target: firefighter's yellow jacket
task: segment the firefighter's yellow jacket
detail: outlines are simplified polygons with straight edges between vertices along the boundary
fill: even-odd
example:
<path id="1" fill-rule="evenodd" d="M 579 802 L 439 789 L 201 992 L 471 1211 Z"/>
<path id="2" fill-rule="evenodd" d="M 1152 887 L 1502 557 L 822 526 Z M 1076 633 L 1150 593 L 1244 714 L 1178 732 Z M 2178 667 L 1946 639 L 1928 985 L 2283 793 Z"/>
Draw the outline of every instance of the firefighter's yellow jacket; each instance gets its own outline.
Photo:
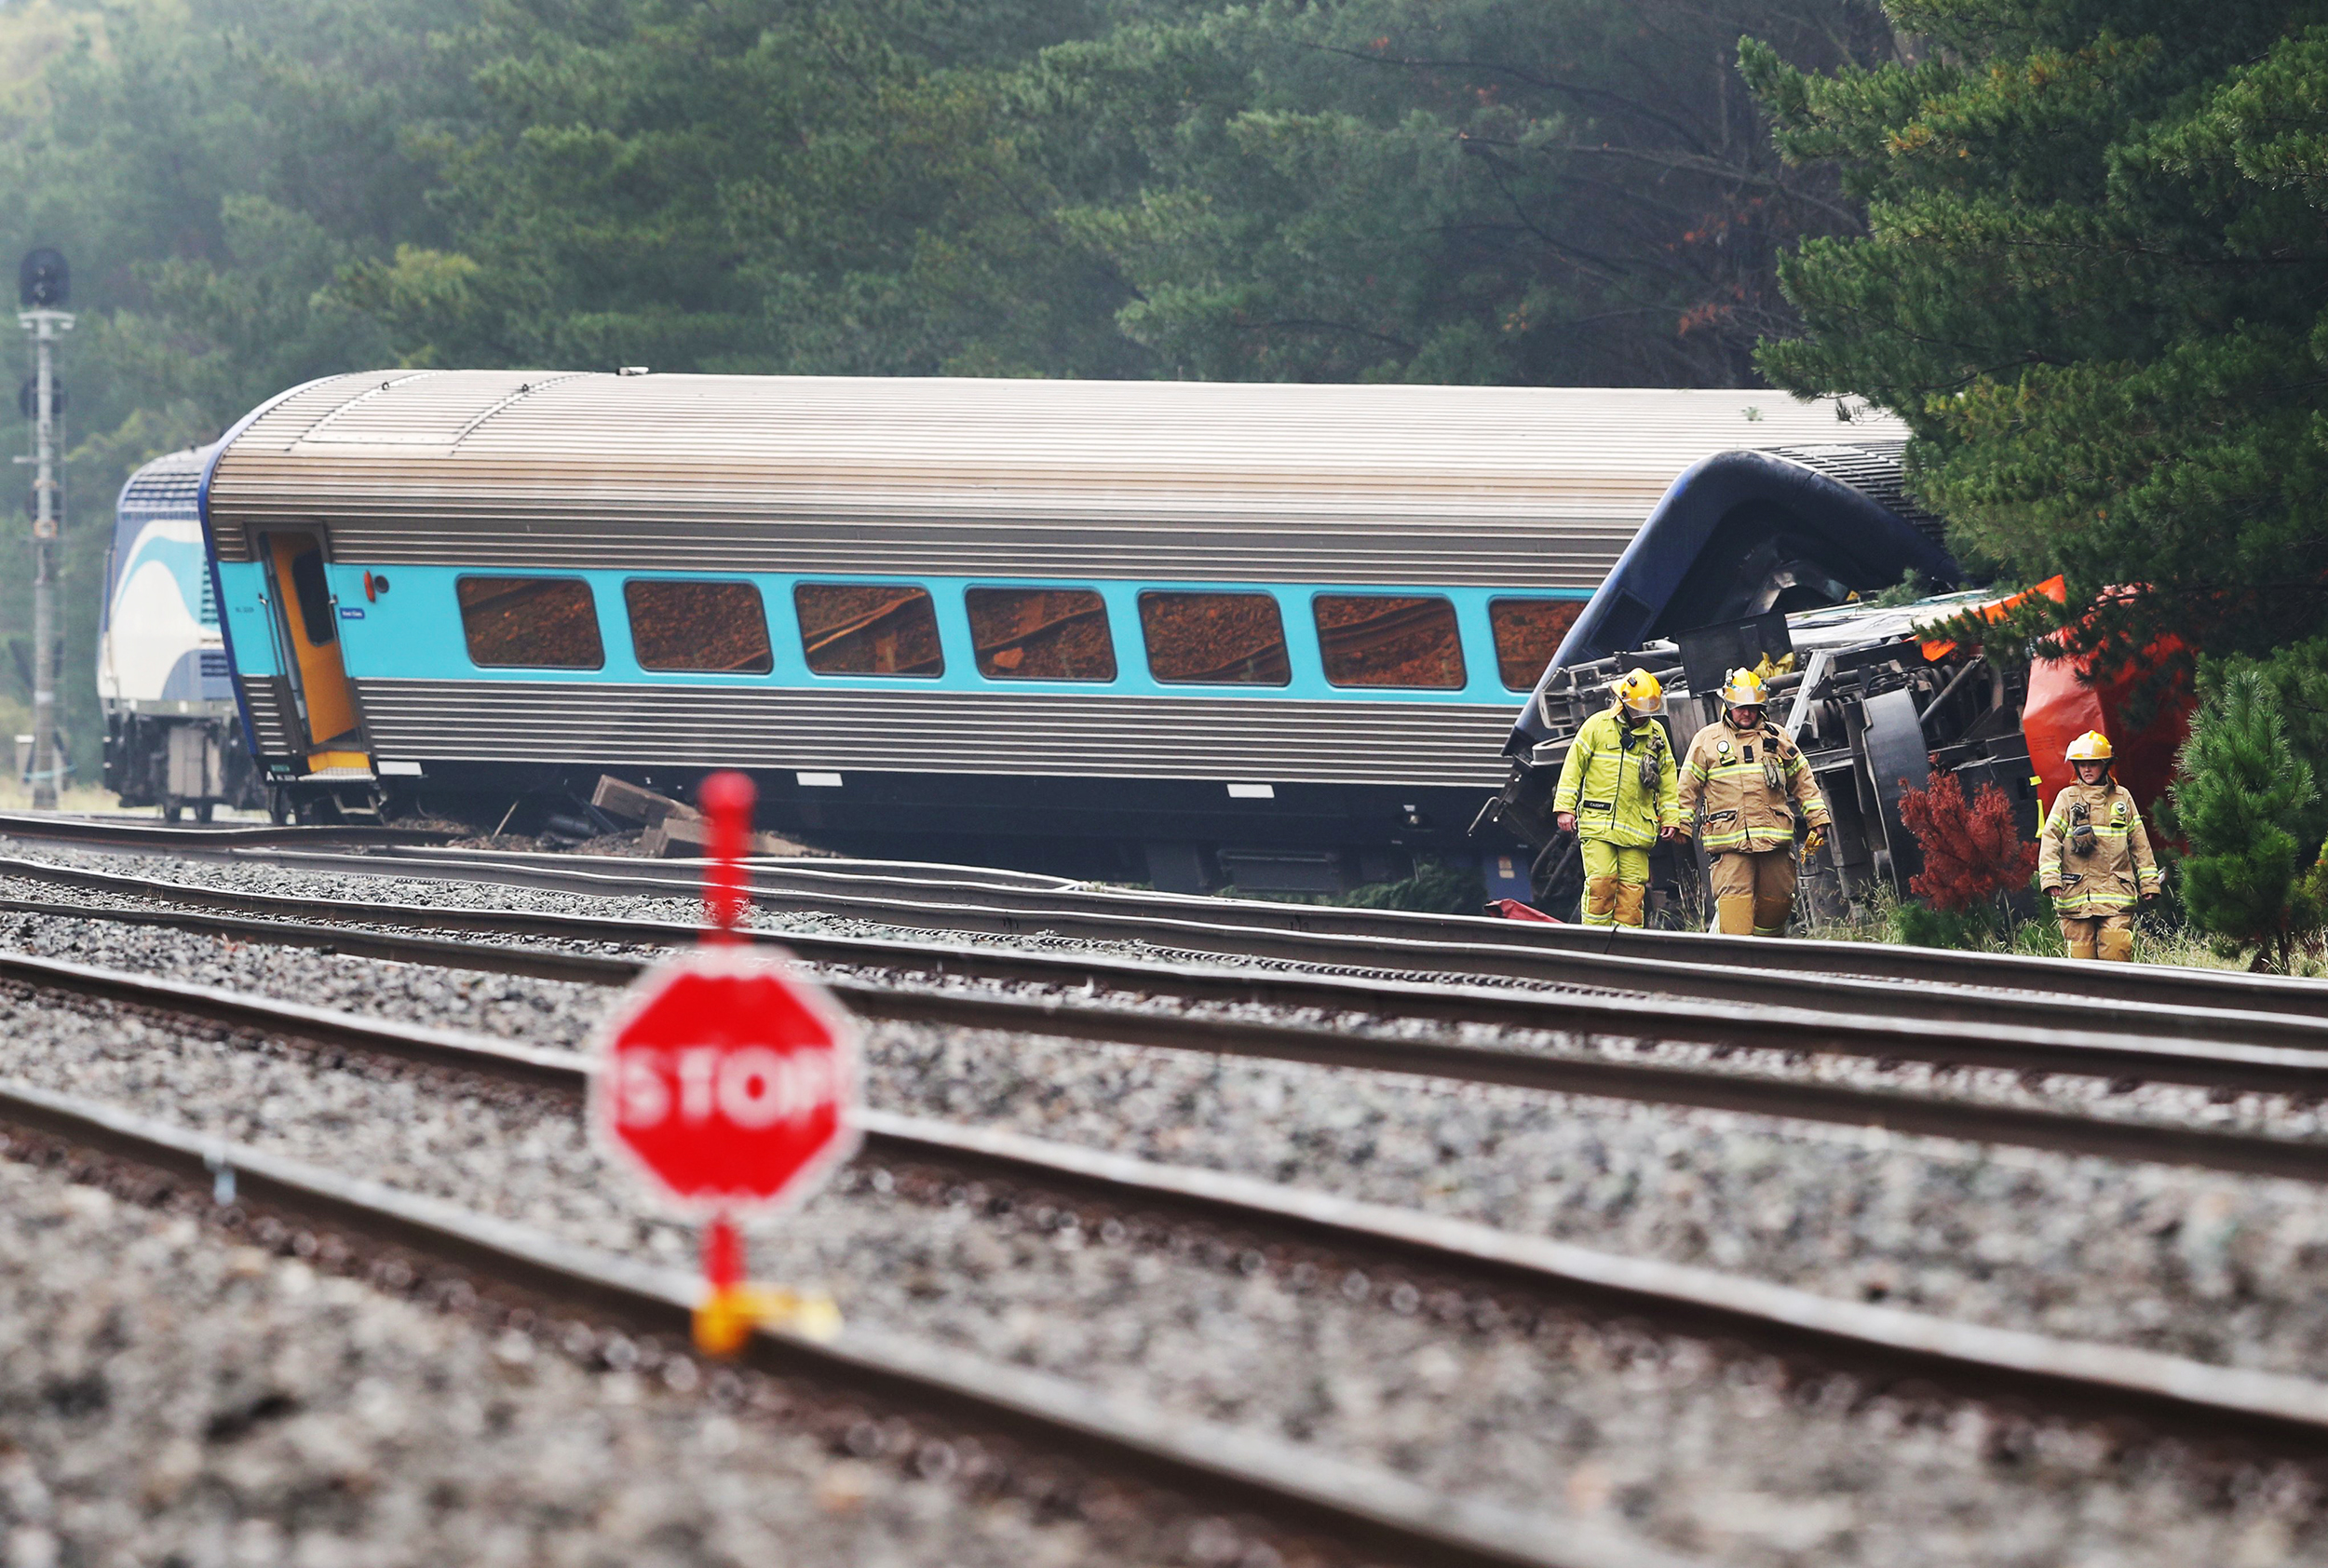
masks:
<path id="1" fill-rule="evenodd" d="M 1679 800 L 1685 829 L 1694 824 L 1709 854 L 1736 850 L 1757 852 L 1787 847 L 1793 843 L 1795 807 L 1815 830 L 1829 826 L 1829 809 L 1799 749 L 1770 723 L 1753 730 L 1735 729 L 1726 716 L 1697 733 L 1681 770 Z"/>
<path id="2" fill-rule="evenodd" d="M 1588 718 L 1580 727 L 1563 761 L 1554 800 L 1554 811 L 1575 813 L 1579 839 L 1602 840 L 1622 847 L 1641 847 L 1655 842 L 1661 827 L 1681 825 L 1677 805 L 1677 767 L 1663 727 L 1649 718 L 1625 722 L 1614 705 Z M 1654 750 L 1657 771 L 1654 789 L 1643 785 L 1641 764 L 1644 748 Z"/>
<path id="3" fill-rule="evenodd" d="M 2073 781 L 2057 795 L 2040 835 L 2039 886 L 2061 889 L 2053 898 L 2058 912 L 2076 918 L 2124 912 L 2142 897 L 2159 892 L 2161 878 L 2143 822 L 2130 791 L 2113 779 L 2091 785 Z M 2091 850 L 2079 855 L 2079 828 L 2091 828 Z"/>

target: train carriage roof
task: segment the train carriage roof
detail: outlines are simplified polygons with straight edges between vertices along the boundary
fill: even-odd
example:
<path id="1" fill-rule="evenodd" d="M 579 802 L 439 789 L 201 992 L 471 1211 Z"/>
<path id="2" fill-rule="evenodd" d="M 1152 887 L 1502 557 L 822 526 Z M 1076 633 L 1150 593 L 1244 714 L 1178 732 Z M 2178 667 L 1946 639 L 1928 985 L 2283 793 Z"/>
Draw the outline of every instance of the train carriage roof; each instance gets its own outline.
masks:
<path id="1" fill-rule="evenodd" d="M 283 523 L 328 524 L 334 552 L 349 560 L 552 568 L 595 567 L 1497 585 L 1586 593 L 1597 588 L 1680 472 L 1741 448 L 1870 494 L 1896 477 L 1906 428 L 1888 413 L 1769 392 L 675 375 L 423 371 L 351 374 L 305 385 L 262 410 L 230 438 L 212 472 L 206 500 L 219 553 L 248 560 L 258 532 Z"/>

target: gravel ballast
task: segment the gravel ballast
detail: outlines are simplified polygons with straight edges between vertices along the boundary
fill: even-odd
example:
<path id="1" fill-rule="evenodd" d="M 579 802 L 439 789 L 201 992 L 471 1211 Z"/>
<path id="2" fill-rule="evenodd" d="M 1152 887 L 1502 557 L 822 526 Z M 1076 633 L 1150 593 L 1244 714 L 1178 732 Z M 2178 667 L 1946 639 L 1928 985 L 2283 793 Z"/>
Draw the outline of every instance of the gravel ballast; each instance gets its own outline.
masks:
<path id="1" fill-rule="evenodd" d="M 2018 1426 L 1956 1405 L 1929 1415 L 1839 1381 L 1787 1386 L 1774 1367 L 1652 1332 L 1502 1318 L 1487 1301 L 1438 1303 L 1340 1272 L 1301 1274 L 1130 1243 L 1034 1210 L 998 1215 L 967 1191 L 954 1203 L 909 1202 L 876 1170 L 758 1235 L 755 1262 L 765 1277 L 829 1284 L 853 1318 L 924 1335 L 1208 1418 L 1250 1425 L 1431 1483 L 1521 1507 L 1604 1516 L 1674 1548 L 1743 1564 L 2276 1561 L 2311 1538 L 2314 1494 L 2294 1472 L 2205 1472 L 2160 1447 L 2121 1454 L 2079 1430 Z M 255 1142 L 272 1151 L 452 1199 L 594 1246 L 680 1262 L 695 1238 L 642 1209 L 632 1187 L 602 1169 L 569 1110 L 448 1075 L 354 1061 L 332 1067 L 299 1050 L 206 1041 L 106 1008 L 47 1007 L 17 998 L 6 1008 L 6 1072 Z"/>
<path id="2" fill-rule="evenodd" d="M 10 1568 L 143 1564 L 199 1568 L 399 1568 L 418 1564 L 569 1564 L 588 1568 L 782 1563 L 1063 1565 L 1108 1556 L 1079 1520 L 1041 1518 L 1014 1499 L 981 1499 L 890 1466 L 861 1463 L 749 1404 L 679 1394 L 640 1372 L 587 1370 L 521 1332 L 414 1304 L 26 1166 L 0 1159 L 0 1537 Z"/>
<path id="3" fill-rule="evenodd" d="M 795 1282 L 828 1281 L 853 1315 L 1212 1418 L 1248 1424 L 1504 1503 L 1607 1517 L 1672 1547 L 1741 1563 L 2271 1563 L 2317 1554 L 2316 1493 L 2294 1472 L 2199 1469 L 2167 1447 L 2118 1453 L 2088 1432 L 2004 1422 L 1967 1406 L 1917 1410 L 1834 1381 L 1789 1386 L 1775 1368 L 1644 1331 L 1502 1321 L 1488 1302 L 1433 1303 L 1336 1272 L 1308 1277 L 1130 1245 L 1056 1217 L 912 1200 L 866 1176 L 760 1237 L 761 1272 Z M 868 1059 L 874 1103 L 1453 1213 L 1607 1249 L 1745 1271 L 1835 1294 L 2307 1374 L 2322 1363 L 2328 1331 L 2303 1284 L 2328 1251 L 2317 1189 L 1726 1115 L 1195 1056 L 888 1025 L 874 1032 Z M 203 1038 L 102 1007 L 62 1007 L 7 995 L 0 1071 L 470 1205 L 589 1244 L 678 1261 L 694 1246 L 601 1169 L 569 1113 L 480 1082 Z M 548 1044 L 574 1044 L 610 998 L 593 988 L 441 971 L 110 925 L 0 917 L 0 940 L 32 951 Z M 610 902 L 485 886 L 328 878 L 331 897 L 413 899 L 479 892 L 508 907 L 604 910 Z"/>
<path id="4" fill-rule="evenodd" d="M 1340 1192 L 1623 1252 L 1754 1274 L 1822 1292 L 2069 1337 L 2129 1344 L 2210 1361 L 2304 1373 L 2328 1363 L 2328 1304 L 2308 1283 L 2328 1262 L 2328 1196 L 2313 1186 L 1803 1123 L 1198 1055 L 891 1025 L 873 1031 L 868 1061 L 874 1104 Z M 550 1046 L 577 1045 L 613 999 L 602 988 L 372 961 L 135 926 L 0 916 L 0 935 L 20 949 Z M 1861 1062 L 1857 1081 L 1929 1078 L 1922 1068 L 1889 1075 Z"/>

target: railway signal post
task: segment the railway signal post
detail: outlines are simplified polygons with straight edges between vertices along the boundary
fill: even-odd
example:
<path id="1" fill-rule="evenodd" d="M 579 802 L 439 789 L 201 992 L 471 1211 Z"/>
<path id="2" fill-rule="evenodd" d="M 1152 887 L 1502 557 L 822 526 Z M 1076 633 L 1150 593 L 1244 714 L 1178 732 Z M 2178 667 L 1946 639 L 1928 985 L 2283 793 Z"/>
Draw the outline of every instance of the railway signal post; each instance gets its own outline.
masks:
<path id="1" fill-rule="evenodd" d="M 757 1323 L 779 1324 L 814 1333 L 838 1326 L 830 1302 L 747 1282 L 737 1211 L 789 1207 L 811 1195 L 858 1146 L 856 1026 L 823 990 L 734 932 L 746 899 L 741 857 L 748 840 L 754 789 L 740 774 L 720 774 L 706 781 L 700 798 L 712 825 L 705 892 L 711 922 L 704 944 L 643 974 L 600 1033 L 591 1093 L 592 1123 L 603 1146 L 638 1169 L 670 1203 L 704 1220 L 705 1297 L 696 1315 L 696 1344 L 708 1354 L 736 1354 Z"/>
<path id="2" fill-rule="evenodd" d="M 35 361 L 28 414 L 34 426 L 34 450 L 29 460 L 35 469 L 33 499 L 34 600 L 33 695 L 34 738 L 32 764 L 33 804 L 35 809 L 54 810 L 61 770 L 57 754 L 55 715 L 56 658 L 54 589 L 56 546 L 62 520 L 61 493 L 57 474 L 58 426 L 61 396 L 55 373 L 54 350 L 61 334 L 74 326 L 75 318 L 60 308 L 69 301 L 69 272 L 64 257 L 55 250 L 36 249 L 23 258 L 20 270 L 20 325 L 32 335 Z"/>

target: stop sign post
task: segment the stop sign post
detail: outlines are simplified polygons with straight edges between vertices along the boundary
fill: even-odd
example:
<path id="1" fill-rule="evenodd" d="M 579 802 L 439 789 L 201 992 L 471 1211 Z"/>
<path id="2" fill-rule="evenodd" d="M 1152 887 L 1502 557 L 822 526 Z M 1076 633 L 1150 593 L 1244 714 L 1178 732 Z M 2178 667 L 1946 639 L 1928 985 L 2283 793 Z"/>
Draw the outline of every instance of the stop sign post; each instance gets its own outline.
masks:
<path id="1" fill-rule="evenodd" d="M 809 1196 L 857 1148 L 856 1025 L 822 990 L 779 959 L 743 942 L 734 931 L 745 901 L 741 854 L 748 836 L 754 789 L 740 774 L 708 778 L 700 794 L 711 829 L 706 894 L 712 923 L 703 946 L 649 969 L 599 1031 L 590 1115 L 602 1147 L 639 1169 L 668 1204 L 705 1220 L 704 1265 L 710 1291 L 697 1316 L 697 1345 L 712 1353 L 734 1353 L 754 1322 L 795 1304 L 790 1294 L 746 1285 L 737 1211 L 787 1207 Z"/>

